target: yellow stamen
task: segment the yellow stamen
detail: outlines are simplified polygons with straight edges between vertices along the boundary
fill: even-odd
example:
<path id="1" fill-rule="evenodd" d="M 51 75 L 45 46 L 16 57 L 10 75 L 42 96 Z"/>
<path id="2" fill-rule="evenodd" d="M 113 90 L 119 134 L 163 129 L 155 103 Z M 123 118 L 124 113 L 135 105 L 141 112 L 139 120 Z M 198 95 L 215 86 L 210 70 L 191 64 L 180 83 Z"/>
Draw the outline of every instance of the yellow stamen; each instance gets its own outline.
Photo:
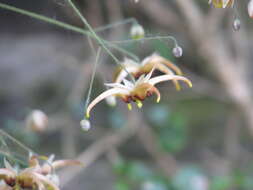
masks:
<path id="1" fill-rule="evenodd" d="M 160 101 L 160 97 L 158 97 L 156 101 L 158 104 Z"/>
<path id="2" fill-rule="evenodd" d="M 132 106 L 129 102 L 129 104 L 127 104 L 129 110 L 131 111 L 132 110 Z"/>
<path id="3" fill-rule="evenodd" d="M 178 82 L 179 81 L 173 80 L 173 82 L 175 85 L 177 91 L 180 91 L 181 90 L 181 86 L 180 85 Z"/>
<path id="4" fill-rule="evenodd" d="M 87 111 L 86 114 L 86 118 L 90 118 L 90 115 Z"/>
<path id="5" fill-rule="evenodd" d="M 136 100 L 136 103 L 138 108 L 142 108 L 143 105 L 141 101 L 140 100 Z"/>

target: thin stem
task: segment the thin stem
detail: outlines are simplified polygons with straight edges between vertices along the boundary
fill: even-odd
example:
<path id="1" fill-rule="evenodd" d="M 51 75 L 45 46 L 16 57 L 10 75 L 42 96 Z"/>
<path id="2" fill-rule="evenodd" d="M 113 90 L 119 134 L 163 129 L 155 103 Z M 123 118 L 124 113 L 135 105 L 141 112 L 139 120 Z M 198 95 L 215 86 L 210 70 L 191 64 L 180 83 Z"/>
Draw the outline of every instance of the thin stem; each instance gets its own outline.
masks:
<path id="1" fill-rule="evenodd" d="M 110 43 L 119 44 L 125 43 L 140 42 L 152 40 L 163 40 L 161 39 L 173 40 L 173 41 L 176 47 L 178 45 L 177 40 L 176 41 L 175 37 L 171 36 L 149 36 L 151 37 L 146 37 L 139 39 L 130 39 L 118 41 L 110 41 Z"/>
<path id="2" fill-rule="evenodd" d="M 65 22 L 58 21 L 42 15 L 28 11 L 12 6 L 6 4 L 0 3 L 0 8 L 8 10 L 21 14 L 37 19 L 54 25 L 70 30 L 86 35 L 91 36 L 90 32 L 74 26 L 69 24 L 63 23 Z"/>
<path id="3" fill-rule="evenodd" d="M 88 92 L 85 104 L 85 113 L 87 108 L 87 107 L 90 101 L 90 98 L 93 85 L 96 72 L 98 63 L 99 62 L 100 52 L 101 54 L 101 49 L 99 46 L 99 48 L 96 55 L 95 63 L 93 71 L 91 78 L 91 79 Z"/>
<path id="4" fill-rule="evenodd" d="M 86 19 L 77 8 L 73 3 L 72 0 L 68 0 L 68 1 L 70 5 L 82 21 L 84 24 L 86 26 L 93 36 L 97 41 L 100 46 L 110 55 L 115 62 L 119 65 L 128 73 L 131 78 L 134 83 L 135 81 L 135 79 L 134 78 L 121 63 L 113 54 L 107 47 L 103 40 L 99 37 L 91 26 Z"/>
<path id="5" fill-rule="evenodd" d="M 86 35 L 92 38 L 95 38 L 94 33 L 92 36 L 91 32 L 87 31 L 83 29 L 66 23 L 50 18 L 39 14 L 21 9 L 13 6 L 1 3 L 0 4 L 0 8 L 11 11 L 28 16 L 51 24 L 69 30 L 85 35 Z M 109 47 L 113 48 L 124 54 L 126 54 L 135 59 L 136 60 L 138 60 L 137 56 L 120 47 L 116 46 L 105 40 L 103 40 L 99 38 L 100 42 L 100 43 L 104 44 L 104 47 L 108 46 Z M 106 48 L 110 53 L 109 54 L 113 57 L 117 64 L 121 65 L 122 68 L 125 69 L 124 67 L 112 53 Z M 132 75 L 130 75 L 132 79 L 133 78 L 134 79 Z M 76 10 L 79 12 L 77 9 Z"/>
<path id="6" fill-rule="evenodd" d="M 115 22 L 111 24 L 108 24 L 108 25 L 96 28 L 95 29 L 96 32 L 100 32 L 105 30 L 110 29 L 114 27 L 118 27 L 117 26 L 126 24 L 131 23 L 135 24 L 138 23 L 136 19 L 134 18 L 130 18 L 126 19 L 122 21 Z"/>
<path id="7" fill-rule="evenodd" d="M 29 148 L 25 145 L 17 140 L 6 132 L 1 129 L 0 128 L 0 133 L 1 135 L 6 137 L 18 145 L 29 153 L 34 153 L 34 151 Z"/>

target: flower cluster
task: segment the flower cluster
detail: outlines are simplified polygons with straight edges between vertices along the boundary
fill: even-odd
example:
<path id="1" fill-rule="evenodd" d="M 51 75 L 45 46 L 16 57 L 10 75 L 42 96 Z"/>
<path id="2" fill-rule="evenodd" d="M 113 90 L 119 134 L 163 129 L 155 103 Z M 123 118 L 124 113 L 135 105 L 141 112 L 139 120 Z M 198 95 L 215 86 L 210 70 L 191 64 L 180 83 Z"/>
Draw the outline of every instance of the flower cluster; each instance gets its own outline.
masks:
<path id="1" fill-rule="evenodd" d="M 208 3 L 211 4 L 216 8 L 226 8 L 230 7 L 233 8 L 235 3 L 235 0 L 208 0 Z M 248 3 L 248 13 L 251 18 L 253 18 L 253 0 L 249 0 Z M 238 18 L 237 17 L 234 21 L 233 26 L 235 30 L 239 30 L 240 28 L 240 22 Z"/>
<path id="2" fill-rule="evenodd" d="M 133 109 L 132 108 L 131 102 L 135 102 L 140 109 L 142 106 L 142 101 L 154 94 L 156 94 L 157 98 L 156 101 L 159 102 L 160 100 L 160 91 L 154 86 L 160 83 L 166 81 L 172 80 L 176 87 L 176 89 L 180 90 L 180 86 L 179 81 L 183 81 L 187 83 L 189 87 L 193 87 L 191 81 L 185 77 L 183 77 L 180 69 L 173 63 L 157 54 L 153 54 L 142 61 L 140 64 L 130 59 L 126 59 L 122 62 L 122 66 L 116 69 L 113 81 L 113 83 L 105 84 L 109 89 L 104 92 L 94 99 L 88 106 L 86 112 L 86 117 L 89 118 L 90 116 L 90 112 L 95 105 L 104 99 L 109 98 L 113 98 L 117 97 L 124 101 L 128 106 L 129 110 Z M 134 77 L 137 81 L 132 81 L 126 80 L 129 74 Z M 163 74 L 157 76 L 152 76 L 155 70 L 156 70 Z"/>
<path id="3" fill-rule="evenodd" d="M 62 167 L 72 165 L 80 165 L 80 162 L 72 160 L 61 160 L 53 161 L 54 156 L 50 156 L 49 158 L 34 156 L 34 155 L 29 158 L 29 166 L 26 168 L 21 170 L 17 168 L 11 166 L 9 162 L 5 160 L 4 165 L 5 163 L 5 168 L 0 168 L 0 182 L 3 182 L 0 185 L 0 189 L 7 190 L 22 190 L 26 189 L 35 190 L 59 190 L 59 177 L 55 174 L 55 170 Z M 46 160 L 41 166 L 39 162 L 39 158 L 40 159 Z"/>
<path id="4" fill-rule="evenodd" d="M 213 7 L 220 8 L 233 7 L 234 3 L 234 0 L 208 0 L 210 1 L 207 3 L 212 4 L 215 6 Z"/>

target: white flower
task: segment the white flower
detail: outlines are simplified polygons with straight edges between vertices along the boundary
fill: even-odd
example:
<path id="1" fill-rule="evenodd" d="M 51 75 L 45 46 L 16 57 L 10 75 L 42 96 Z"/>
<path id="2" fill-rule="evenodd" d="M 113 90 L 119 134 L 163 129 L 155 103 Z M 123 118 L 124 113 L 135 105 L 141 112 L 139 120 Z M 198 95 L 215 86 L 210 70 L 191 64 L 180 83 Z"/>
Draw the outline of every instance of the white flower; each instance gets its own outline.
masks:
<path id="1" fill-rule="evenodd" d="M 253 18 L 253 0 L 250 0 L 248 4 L 248 13 L 251 18 Z"/>
<path id="2" fill-rule="evenodd" d="M 121 67 L 117 69 L 116 69 L 113 82 L 117 83 L 121 83 L 124 78 L 128 75 L 128 73 L 132 74 L 135 78 L 137 78 L 142 75 L 149 73 L 155 66 L 155 70 L 157 70 L 165 74 L 175 75 L 182 75 L 182 72 L 179 67 L 178 67 L 170 61 L 161 56 L 156 53 L 155 53 L 150 56 L 146 57 L 140 64 L 130 59 L 126 58 L 125 59 L 122 63 L 124 67 L 124 69 Z M 177 90 L 180 90 L 180 86 L 178 82 L 176 80 L 172 80 L 175 85 Z M 127 70 L 128 72 L 125 71 Z"/>
<path id="3" fill-rule="evenodd" d="M 222 8 L 233 7 L 234 4 L 234 0 L 209 0 L 208 2 L 209 4 L 213 4 L 215 8 Z"/>
<path id="4" fill-rule="evenodd" d="M 33 110 L 28 116 L 26 120 L 26 127 L 30 130 L 37 132 L 41 132 L 45 131 L 48 126 L 48 118 L 46 114 L 40 110 Z"/>
<path id="5" fill-rule="evenodd" d="M 150 96 L 155 93 L 157 96 L 157 102 L 161 101 L 160 100 L 160 94 L 159 90 L 154 86 L 157 84 L 165 81 L 172 80 L 181 80 L 185 82 L 190 86 L 188 87 L 192 87 L 192 85 L 191 81 L 186 78 L 182 76 L 173 75 L 169 74 L 159 76 L 152 78 L 151 77 L 155 67 L 153 67 L 153 69 L 145 76 L 146 75 L 141 75 L 138 80 L 134 83 L 131 82 L 125 79 L 123 79 L 123 84 L 119 83 L 116 83 L 104 84 L 112 89 L 107 90 L 101 94 L 90 103 L 87 108 L 86 113 L 86 117 L 89 118 L 90 116 L 90 112 L 95 105 L 104 99 L 111 96 L 118 97 L 122 99 L 125 103 L 128 103 L 128 107 L 131 111 L 132 108 L 130 103 L 132 102 L 136 102 L 136 103 L 139 108 L 142 107 L 142 102 L 145 98 Z"/>

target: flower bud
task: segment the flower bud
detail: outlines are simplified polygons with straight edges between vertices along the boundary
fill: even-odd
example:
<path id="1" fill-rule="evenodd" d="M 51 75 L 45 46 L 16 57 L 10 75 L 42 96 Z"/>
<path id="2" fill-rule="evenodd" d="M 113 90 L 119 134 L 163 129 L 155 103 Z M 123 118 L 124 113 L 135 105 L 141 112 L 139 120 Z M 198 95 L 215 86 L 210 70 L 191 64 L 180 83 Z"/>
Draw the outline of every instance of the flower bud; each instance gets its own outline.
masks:
<path id="1" fill-rule="evenodd" d="M 235 31 L 239 31 L 241 26 L 241 23 L 239 19 L 237 18 L 236 18 L 233 23 L 233 28 Z"/>
<path id="2" fill-rule="evenodd" d="M 91 127 L 90 121 L 86 119 L 84 119 L 80 121 L 81 129 L 84 131 L 88 131 Z"/>
<path id="3" fill-rule="evenodd" d="M 113 107 L 116 106 L 116 102 L 117 104 L 116 99 L 114 96 L 110 96 L 106 98 L 106 102 L 109 106 Z"/>
<path id="4" fill-rule="evenodd" d="M 42 132 L 46 130 L 48 126 L 48 118 L 46 114 L 40 110 L 33 110 L 28 116 L 26 120 L 26 125 L 27 129 L 28 129 L 35 132 Z"/>
<path id="5" fill-rule="evenodd" d="M 145 32 L 143 27 L 139 24 L 135 24 L 131 27 L 130 34 L 132 39 L 141 39 L 145 37 Z"/>
<path id="6" fill-rule="evenodd" d="M 253 0 L 250 0 L 248 4 L 248 13 L 251 18 L 253 18 Z"/>
<path id="7" fill-rule="evenodd" d="M 173 49 L 172 52 L 175 57 L 177 57 L 177 58 L 182 56 L 183 52 L 183 50 L 180 46 L 176 45 Z"/>

